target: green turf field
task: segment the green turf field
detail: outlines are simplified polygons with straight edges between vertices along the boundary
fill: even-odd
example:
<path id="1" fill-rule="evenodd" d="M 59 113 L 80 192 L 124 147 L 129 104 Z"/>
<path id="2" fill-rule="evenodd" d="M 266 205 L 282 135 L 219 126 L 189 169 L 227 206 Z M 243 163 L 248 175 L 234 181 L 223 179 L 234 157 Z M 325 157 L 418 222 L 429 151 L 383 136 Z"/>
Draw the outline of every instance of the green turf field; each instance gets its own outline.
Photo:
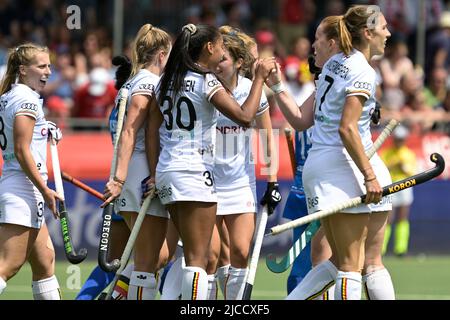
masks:
<path id="1" fill-rule="evenodd" d="M 393 278 L 397 299 L 431 300 L 450 300 L 450 257 L 446 256 L 420 256 L 402 258 L 386 257 L 385 262 Z M 262 262 L 258 269 L 252 299 L 277 300 L 285 297 L 285 286 L 288 273 L 276 274 L 270 272 Z M 64 299 L 74 299 L 79 287 L 88 276 L 96 262 L 87 261 L 78 266 L 73 266 L 66 262 L 58 262 L 56 268 Z M 0 296 L 0 300 L 13 299 L 32 299 L 31 286 L 31 270 L 27 264 L 14 278 L 9 281 L 6 291 Z"/>

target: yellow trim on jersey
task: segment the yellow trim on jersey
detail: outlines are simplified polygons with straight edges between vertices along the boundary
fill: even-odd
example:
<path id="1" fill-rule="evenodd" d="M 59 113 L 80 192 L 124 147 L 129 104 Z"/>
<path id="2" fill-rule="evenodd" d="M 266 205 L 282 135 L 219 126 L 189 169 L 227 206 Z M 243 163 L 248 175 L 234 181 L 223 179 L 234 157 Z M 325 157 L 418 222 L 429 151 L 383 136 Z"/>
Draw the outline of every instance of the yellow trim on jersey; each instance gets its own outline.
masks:
<path id="1" fill-rule="evenodd" d="M 216 89 L 211 90 L 209 94 L 207 96 L 207 98 L 206 96 L 208 102 L 210 102 L 211 99 L 214 94 L 218 92 L 218 91 L 224 89 L 222 90 L 226 89 L 222 86 L 219 86 L 215 88 Z"/>
<path id="2" fill-rule="evenodd" d="M 21 115 L 30 116 L 34 118 L 35 119 L 37 119 L 37 113 L 35 113 L 28 111 L 23 111 L 21 110 L 16 113 L 15 112 L 15 117 Z"/>
<path id="3" fill-rule="evenodd" d="M 363 90 L 347 90 L 346 92 L 347 96 L 352 95 L 362 95 L 360 94 L 367 96 L 367 98 L 369 98 L 371 94 L 369 91 Z"/>

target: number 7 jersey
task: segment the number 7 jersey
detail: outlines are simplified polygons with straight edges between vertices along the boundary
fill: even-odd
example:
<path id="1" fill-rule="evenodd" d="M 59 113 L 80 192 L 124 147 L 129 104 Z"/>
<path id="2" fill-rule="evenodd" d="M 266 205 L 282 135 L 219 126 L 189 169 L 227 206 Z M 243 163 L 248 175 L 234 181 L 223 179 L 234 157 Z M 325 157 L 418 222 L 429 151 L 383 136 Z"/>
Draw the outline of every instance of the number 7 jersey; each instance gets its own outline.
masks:
<path id="1" fill-rule="evenodd" d="M 172 90 L 169 90 L 165 96 L 160 98 L 160 109 L 164 119 L 159 131 L 160 132 L 161 150 L 157 168 L 157 171 L 177 171 L 181 170 L 196 171 L 212 170 L 215 159 L 216 128 L 218 112 L 214 106 L 210 101 L 213 95 L 224 88 L 214 75 L 210 73 L 204 75 L 188 71 L 183 81 L 183 85 L 181 89 L 175 97 L 172 94 Z"/>
<path id="2" fill-rule="evenodd" d="M 333 146 L 343 146 L 343 144 L 338 131 L 346 99 L 349 96 L 362 96 L 366 99 L 364 103 L 362 113 L 358 123 L 358 127 L 364 149 L 366 150 L 371 147 L 372 143 L 370 128 L 370 118 L 375 108 L 376 72 L 369 64 L 363 54 L 357 50 L 353 50 L 349 56 L 339 53 L 331 57 L 325 64 L 318 80 L 315 106 L 314 123 L 311 140 L 313 147 L 322 145 Z"/>

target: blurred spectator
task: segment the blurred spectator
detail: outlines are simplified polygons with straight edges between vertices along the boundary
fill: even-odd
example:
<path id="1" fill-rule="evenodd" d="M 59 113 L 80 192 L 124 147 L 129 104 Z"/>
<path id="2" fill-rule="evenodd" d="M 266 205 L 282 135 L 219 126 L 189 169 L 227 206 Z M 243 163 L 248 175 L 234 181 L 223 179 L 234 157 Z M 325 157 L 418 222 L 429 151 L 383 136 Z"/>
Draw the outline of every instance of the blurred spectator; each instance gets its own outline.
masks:
<path id="1" fill-rule="evenodd" d="M 46 113 L 46 119 L 55 122 L 59 128 L 63 129 L 67 128 L 67 120 L 70 114 L 70 108 L 65 100 L 60 97 L 56 95 L 54 95 L 44 100 L 44 105 Z"/>
<path id="2" fill-rule="evenodd" d="M 294 56 L 289 56 L 285 61 L 284 73 L 286 78 L 286 85 L 288 90 L 291 94 L 296 102 L 299 106 L 314 92 L 315 88 L 313 80 L 309 71 L 309 66 L 306 60 L 306 67 L 307 75 L 305 75 L 305 70 L 301 66 L 302 61 L 298 57 Z"/>
<path id="3" fill-rule="evenodd" d="M 433 30 L 428 34 L 426 44 L 426 50 L 425 73 L 426 78 L 425 80 L 428 85 L 431 79 L 431 73 L 433 69 L 438 68 L 443 68 L 450 71 L 450 11 L 444 11 L 440 19 L 439 28 Z"/>
<path id="4" fill-rule="evenodd" d="M 385 236 L 382 253 L 385 254 L 391 234 L 391 225 L 395 219 L 394 244 L 394 254 L 401 256 L 405 255 L 408 251 L 409 235 L 410 231 L 409 224 L 409 211 L 414 198 L 413 193 L 413 188 L 407 188 L 392 195 L 392 200 L 393 210 L 389 218 L 388 224 L 386 228 Z M 406 143 L 409 133 L 408 129 L 401 125 L 394 130 L 393 137 L 393 146 L 381 150 L 381 157 L 389 170 L 393 183 L 411 176 L 416 173 L 416 157 L 414 152 L 407 147 Z"/>
<path id="5" fill-rule="evenodd" d="M 393 110 L 397 110 L 402 107 L 404 102 L 403 93 L 400 87 L 400 80 L 409 73 L 414 72 L 414 67 L 412 62 L 408 56 L 408 48 L 404 40 L 401 36 L 397 35 L 390 38 L 387 45 L 384 58 L 383 57 L 379 63 L 379 68 L 382 79 L 383 91 L 384 97 L 383 102 Z"/>
<path id="6" fill-rule="evenodd" d="M 281 43 L 286 47 L 293 42 L 294 39 L 300 36 L 307 36 L 308 31 L 307 29 L 308 25 L 314 21 L 316 16 L 316 6 L 313 0 L 282 0 L 280 3 L 281 8 L 280 12 L 279 33 Z"/>
<path id="7" fill-rule="evenodd" d="M 437 67 L 432 70 L 430 75 L 429 84 L 424 89 L 425 99 L 427 104 L 433 108 L 436 108 L 442 105 L 445 99 L 447 90 L 447 82 L 448 74 L 447 70 L 441 67 Z"/>
<path id="8" fill-rule="evenodd" d="M 409 125 L 414 133 L 419 135 L 424 134 L 432 129 L 433 125 L 440 117 L 439 113 L 432 109 L 426 102 L 425 96 L 423 90 L 417 90 L 412 96 L 407 99 L 405 106 L 401 109 L 400 116 L 400 120 L 404 123 Z"/>
<path id="9" fill-rule="evenodd" d="M 74 89 L 73 85 L 76 76 L 75 69 L 72 64 L 71 54 L 70 54 L 68 46 L 60 45 L 52 56 L 52 60 L 55 62 L 52 68 L 52 72 L 42 93 L 44 97 L 56 96 L 62 99 L 68 108 L 72 108 L 73 104 L 73 97 Z"/>
<path id="10" fill-rule="evenodd" d="M 106 124 L 107 118 L 114 103 L 114 101 L 117 91 L 114 87 L 114 83 L 107 69 L 101 68 L 94 68 L 89 74 L 89 82 L 80 88 L 75 92 L 74 105 L 72 115 L 73 117 L 94 119 L 103 120 L 100 124 Z M 85 126 L 77 126 L 76 129 L 80 129 Z M 88 129 L 92 129 L 95 127 L 88 127 Z"/>

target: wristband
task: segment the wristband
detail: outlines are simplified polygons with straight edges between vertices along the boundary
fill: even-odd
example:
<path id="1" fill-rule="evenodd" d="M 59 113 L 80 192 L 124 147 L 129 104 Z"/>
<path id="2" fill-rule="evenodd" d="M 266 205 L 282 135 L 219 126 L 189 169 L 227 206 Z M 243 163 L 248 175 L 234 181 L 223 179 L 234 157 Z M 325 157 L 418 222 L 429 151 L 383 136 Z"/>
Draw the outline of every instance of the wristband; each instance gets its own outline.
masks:
<path id="1" fill-rule="evenodd" d="M 114 176 L 113 179 L 114 181 L 122 185 L 123 186 L 125 182 L 125 181 L 120 179 L 116 176 Z"/>
<path id="2" fill-rule="evenodd" d="M 283 83 L 280 80 L 280 82 L 270 87 L 271 90 L 276 94 L 278 94 L 284 91 L 285 91 L 285 87 Z"/>

